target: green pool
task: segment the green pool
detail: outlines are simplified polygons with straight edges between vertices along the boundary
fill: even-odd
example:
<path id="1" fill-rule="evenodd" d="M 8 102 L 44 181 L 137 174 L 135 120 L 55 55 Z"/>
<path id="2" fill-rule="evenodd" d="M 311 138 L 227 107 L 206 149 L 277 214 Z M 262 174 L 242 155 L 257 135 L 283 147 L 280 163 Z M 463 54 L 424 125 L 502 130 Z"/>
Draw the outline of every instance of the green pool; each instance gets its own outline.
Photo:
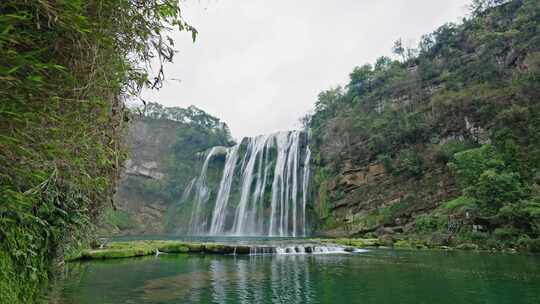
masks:
<path id="1" fill-rule="evenodd" d="M 55 283 L 44 301 L 52 303 L 94 304 L 101 303 L 315 303 L 508 303 L 540 303 L 540 256 L 530 255 L 459 252 L 372 250 L 368 252 L 353 254 L 224 256 L 214 255 L 162 255 L 154 257 L 71 263 L 67 264 L 62 277 Z"/>

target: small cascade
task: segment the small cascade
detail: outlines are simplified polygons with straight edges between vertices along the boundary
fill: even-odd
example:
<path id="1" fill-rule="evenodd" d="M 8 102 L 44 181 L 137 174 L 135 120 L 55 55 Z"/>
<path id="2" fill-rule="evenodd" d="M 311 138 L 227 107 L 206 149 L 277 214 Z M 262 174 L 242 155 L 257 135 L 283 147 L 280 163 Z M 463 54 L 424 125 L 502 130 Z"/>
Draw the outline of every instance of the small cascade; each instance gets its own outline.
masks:
<path id="1" fill-rule="evenodd" d="M 349 251 L 346 251 L 344 247 L 336 246 L 313 246 L 312 249 L 311 253 L 314 254 L 328 254 L 345 253 L 349 253 Z"/>
<path id="2" fill-rule="evenodd" d="M 311 153 L 308 146 L 306 133 L 299 131 L 291 131 L 258 136 L 253 138 L 244 138 L 238 145 L 226 148 L 220 147 L 220 153 L 216 153 L 216 147 L 208 151 L 199 177 L 186 188 L 184 195 L 189 198 L 190 187 L 195 189 L 189 232 L 193 234 L 228 235 L 242 236 L 249 235 L 292 237 L 307 235 L 306 228 L 306 209 L 309 199 L 309 186 Z M 219 187 L 213 197 L 206 183 L 206 173 L 211 158 L 226 154 L 221 173 Z M 206 204 L 211 197 L 210 203 Z"/>
<path id="3" fill-rule="evenodd" d="M 276 253 L 276 249 L 275 247 L 267 246 L 252 246 L 251 248 L 250 246 L 250 250 L 249 254 L 252 255 L 263 255 L 274 254 Z"/>
<path id="4" fill-rule="evenodd" d="M 272 254 L 283 255 L 293 255 L 316 254 L 338 254 L 361 253 L 367 252 L 367 250 L 350 247 L 345 247 L 333 245 L 307 244 L 290 244 L 292 245 L 274 246 L 254 246 L 250 247 L 249 252 L 250 255 L 268 255 Z"/>

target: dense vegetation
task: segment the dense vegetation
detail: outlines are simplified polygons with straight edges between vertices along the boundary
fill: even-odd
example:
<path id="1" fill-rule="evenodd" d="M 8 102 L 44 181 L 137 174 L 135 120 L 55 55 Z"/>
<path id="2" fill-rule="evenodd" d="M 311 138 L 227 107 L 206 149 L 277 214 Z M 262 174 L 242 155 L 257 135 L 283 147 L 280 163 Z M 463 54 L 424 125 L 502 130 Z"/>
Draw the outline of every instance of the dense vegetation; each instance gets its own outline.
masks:
<path id="1" fill-rule="evenodd" d="M 445 24 L 432 33 L 422 37 L 417 49 L 405 49 L 399 39 L 395 44 L 394 51 L 400 61 L 381 56 L 374 65 L 368 64 L 354 69 L 346 88 L 338 87 L 320 93 L 314 114 L 309 118 L 314 154 L 318 167 L 315 178 L 319 190 L 318 211 L 323 221 L 321 230 L 357 226 L 350 233 L 363 235 L 375 232 L 399 233 L 420 238 L 440 233 L 445 242 L 473 242 L 490 247 L 535 247 L 540 241 L 540 94 L 539 86 L 540 68 L 540 3 L 533 0 L 474 1 L 472 15 L 460 24 Z M 352 168 L 363 168 L 375 164 L 383 164 L 385 175 L 352 188 L 340 182 Z M 393 192 L 389 184 L 401 189 Z"/>
<path id="2" fill-rule="evenodd" d="M 172 40 L 165 35 L 168 27 L 190 31 L 195 39 L 196 31 L 182 20 L 177 0 L 153 0 L 145 1 L 123 0 L 58 1 L 6 0 L 0 2 L 0 137 L 0 298 L 3 303 L 28 303 L 33 301 L 43 284 L 47 282 L 52 261 L 61 259 L 85 240 L 85 236 L 105 205 L 109 205 L 117 176 L 125 155 L 120 141 L 127 118 L 122 101 L 136 95 L 144 87 L 160 88 L 164 75 L 161 64 L 155 77 L 150 74 L 149 63 L 171 61 L 174 53 Z"/>

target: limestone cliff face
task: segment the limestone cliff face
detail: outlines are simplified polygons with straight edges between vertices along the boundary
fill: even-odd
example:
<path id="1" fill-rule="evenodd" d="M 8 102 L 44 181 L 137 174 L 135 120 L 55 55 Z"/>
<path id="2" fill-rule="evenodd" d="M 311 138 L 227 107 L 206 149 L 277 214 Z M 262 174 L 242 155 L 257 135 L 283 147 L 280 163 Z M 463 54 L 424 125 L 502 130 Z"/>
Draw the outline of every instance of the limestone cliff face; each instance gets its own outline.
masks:
<path id="1" fill-rule="evenodd" d="M 328 236 L 363 236 L 367 234 L 387 234 L 392 230 L 399 232 L 406 232 L 412 228 L 414 218 L 419 214 L 435 209 L 440 203 L 459 195 L 459 192 L 452 177 L 444 170 L 439 169 L 428 172 L 420 179 L 397 176 L 386 171 L 381 163 L 373 163 L 367 166 L 356 168 L 352 168 L 339 174 L 336 178 L 322 184 L 319 193 L 324 193 L 317 202 L 319 210 L 326 209 L 326 214 L 322 217 L 322 221 L 327 223 L 317 233 Z M 328 204 L 322 207 L 321 204 Z"/>
<path id="2" fill-rule="evenodd" d="M 115 204 L 119 211 L 127 215 L 129 223 L 120 226 L 118 232 L 122 234 L 160 234 L 165 232 L 164 216 L 169 204 L 161 197 L 152 195 L 139 186 L 147 184 L 158 183 L 166 178 L 166 167 L 179 129 L 183 127 L 181 123 L 168 120 L 158 120 L 136 117 L 131 123 L 127 139 L 127 144 L 130 149 L 129 158 L 125 164 L 125 168 L 116 194 L 114 198 Z"/>
<path id="3" fill-rule="evenodd" d="M 354 150 L 338 163 L 338 174 L 323 181 L 317 190 L 319 194 L 316 204 L 321 216 L 321 226 L 318 233 L 329 236 L 363 236 L 367 234 L 389 234 L 394 230 L 398 232 L 407 232 L 413 229 L 414 219 L 419 215 L 434 210 L 442 203 L 460 195 L 460 190 L 447 165 L 439 160 L 441 151 L 446 145 L 471 143 L 482 144 L 489 143 L 489 132 L 483 128 L 474 125 L 465 117 L 459 126 L 444 134 L 434 134 L 428 143 L 418 144 L 412 149 L 399 149 L 393 159 L 383 161 L 367 157 L 359 157 L 355 155 Z M 410 150 L 415 159 L 408 159 Z"/>

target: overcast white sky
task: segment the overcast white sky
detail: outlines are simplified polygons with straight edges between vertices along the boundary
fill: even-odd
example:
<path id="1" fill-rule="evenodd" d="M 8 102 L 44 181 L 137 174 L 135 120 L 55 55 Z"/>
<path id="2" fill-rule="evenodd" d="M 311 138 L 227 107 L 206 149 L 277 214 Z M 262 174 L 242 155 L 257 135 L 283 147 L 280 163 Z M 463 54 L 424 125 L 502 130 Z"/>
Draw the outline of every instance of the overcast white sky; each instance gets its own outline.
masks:
<path id="1" fill-rule="evenodd" d="M 321 91 L 347 82 L 349 74 L 355 66 L 373 62 L 381 55 L 391 56 L 392 43 L 400 37 L 414 47 L 421 35 L 431 32 L 446 22 L 457 22 L 468 13 L 467 6 L 471 0 L 185 0 L 184 5 L 184 18 L 199 30 L 197 41 L 193 44 L 188 33 L 173 33 L 178 53 L 173 64 L 166 66 L 165 74 L 169 80 L 162 89 L 156 92 L 145 92 L 143 96 L 146 100 L 158 102 L 165 105 L 186 107 L 193 104 L 226 122 L 235 138 L 298 128 L 298 119 L 313 108 L 317 95 Z"/>

